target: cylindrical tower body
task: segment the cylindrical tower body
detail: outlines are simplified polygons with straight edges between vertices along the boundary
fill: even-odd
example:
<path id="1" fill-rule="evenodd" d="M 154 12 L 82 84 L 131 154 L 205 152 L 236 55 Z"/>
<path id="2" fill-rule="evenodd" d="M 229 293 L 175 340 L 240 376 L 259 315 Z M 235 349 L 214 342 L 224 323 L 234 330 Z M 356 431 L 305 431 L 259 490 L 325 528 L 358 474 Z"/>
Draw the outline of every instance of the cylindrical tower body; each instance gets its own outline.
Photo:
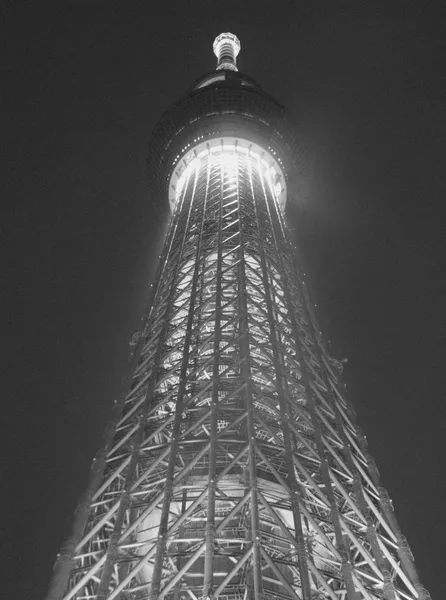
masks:
<path id="1" fill-rule="evenodd" d="M 295 146 L 285 111 L 250 80 L 231 69 L 222 68 L 202 78 L 182 101 L 167 112 L 155 132 L 149 164 L 154 192 L 160 200 L 170 201 L 172 215 L 147 320 L 135 342 L 129 388 L 116 404 L 103 447 L 94 462 L 91 483 L 77 510 L 72 536 L 58 558 L 48 599 L 191 600 L 220 598 L 226 600 L 412 600 L 429 598 L 417 577 L 412 556 L 398 525 L 340 380 L 341 365 L 327 354 L 283 218 L 285 203 L 297 199 L 299 170 L 293 155 Z"/>

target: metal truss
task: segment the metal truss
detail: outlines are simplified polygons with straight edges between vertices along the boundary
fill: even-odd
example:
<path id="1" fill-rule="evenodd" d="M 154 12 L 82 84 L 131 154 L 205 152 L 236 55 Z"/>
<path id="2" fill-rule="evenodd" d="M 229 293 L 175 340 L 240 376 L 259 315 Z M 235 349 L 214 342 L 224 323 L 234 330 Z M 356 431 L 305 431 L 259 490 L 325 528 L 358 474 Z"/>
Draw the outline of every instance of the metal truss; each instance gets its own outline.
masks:
<path id="1" fill-rule="evenodd" d="M 419 582 L 410 550 L 398 526 L 393 510 L 344 392 L 340 364 L 328 355 L 316 322 L 279 206 L 275 184 L 260 157 L 241 147 L 223 141 L 192 161 L 184 172 L 163 253 L 148 320 L 135 341 L 129 388 L 116 404 L 104 446 L 94 461 L 90 485 L 77 510 L 72 536 L 58 557 L 49 599 L 220 600 L 425 600 L 430 597 Z"/>

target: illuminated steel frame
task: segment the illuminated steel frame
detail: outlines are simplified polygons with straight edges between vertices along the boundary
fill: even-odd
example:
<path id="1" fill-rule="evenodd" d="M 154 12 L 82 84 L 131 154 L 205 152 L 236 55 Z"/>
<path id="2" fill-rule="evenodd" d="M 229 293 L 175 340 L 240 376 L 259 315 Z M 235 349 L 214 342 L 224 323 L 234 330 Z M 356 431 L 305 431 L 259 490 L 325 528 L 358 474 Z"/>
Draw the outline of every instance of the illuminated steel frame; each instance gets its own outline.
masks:
<path id="1" fill-rule="evenodd" d="M 268 143 L 260 144 L 257 136 L 214 135 L 211 128 L 201 130 L 207 135 L 191 137 L 169 172 L 169 196 L 173 212 L 160 263 L 149 314 L 142 331 L 135 336 L 128 388 L 116 404 L 104 445 L 93 463 L 90 485 L 77 510 L 72 536 L 59 556 L 48 599 L 223 600 L 410 600 L 430 598 L 418 579 L 410 549 L 400 531 L 389 498 L 379 483 L 379 476 L 341 382 L 341 364 L 329 356 L 316 321 L 283 217 L 287 189 L 282 162 Z"/>

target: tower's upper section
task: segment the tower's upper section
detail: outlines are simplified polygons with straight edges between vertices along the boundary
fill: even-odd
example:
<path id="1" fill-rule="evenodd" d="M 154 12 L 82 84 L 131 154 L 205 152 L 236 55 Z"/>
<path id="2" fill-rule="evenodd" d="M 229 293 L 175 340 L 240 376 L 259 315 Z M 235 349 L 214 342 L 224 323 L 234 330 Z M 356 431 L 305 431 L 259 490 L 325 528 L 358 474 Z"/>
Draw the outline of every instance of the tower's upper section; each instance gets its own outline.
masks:
<path id="1" fill-rule="evenodd" d="M 213 46 L 214 52 L 218 59 L 217 70 L 225 69 L 229 70 L 238 71 L 236 64 L 236 58 L 240 51 L 241 45 L 237 37 L 231 33 L 221 33 L 215 40 Z"/>
<path id="2" fill-rule="evenodd" d="M 217 58 L 217 68 L 199 78 L 184 97 L 165 112 L 153 132 L 148 160 L 149 180 L 157 202 L 164 202 L 169 198 L 171 205 L 176 181 L 181 175 L 181 170 L 198 150 L 208 146 L 213 148 L 216 143 L 233 143 L 239 148 L 243 147 L 249 149 L 251 144 L 261 156 L 269 157 L 268 162 L 282 178 L 284 194 L 280 204 L 284 206 L 287 194 L 298 195 L 296 184 L 303 179 L 296 176 L 303 162 L 296 148 L 293 125 L 285 108 L 264 92 L 253 79 L 239 72 L 236 65 L 236 59 L 241 47 L 238 39 L 233 33 L 222 33 L 214 41 L 213 48 Z"/>

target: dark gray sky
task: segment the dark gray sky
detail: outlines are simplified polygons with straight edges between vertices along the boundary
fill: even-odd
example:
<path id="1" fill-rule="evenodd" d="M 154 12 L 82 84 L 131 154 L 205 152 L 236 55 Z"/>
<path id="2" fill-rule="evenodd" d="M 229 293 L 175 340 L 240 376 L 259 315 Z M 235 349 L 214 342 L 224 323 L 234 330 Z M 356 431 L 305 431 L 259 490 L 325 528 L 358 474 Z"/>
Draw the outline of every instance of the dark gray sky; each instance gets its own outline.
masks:
<path id="1" fill-rule="evenodd" d="M 163 111 L 186 91 L 193 80 L 215 65 L 211 42 L 218 33 L 228 30 L 238 35 L 243 45 L 238 66 L 292 111 L 311 161 L 308 197 L 292 205 L 288 218 L 304 256 L 320 320 L 336 358 L 348 357 L 345 375 L 350 394 L 402 526 L 414 552 L 422 579 L 435 600 L 446 593 L 444 561 L 445 503 L 444 450 L 446 245 L 444 232 L 446 100 L 444 29 L 446 12 L 422 2 L 245 1 L 121 2 L 95 0 L 36 3 L 10 0 L 3 3 L 2 134 L 3 231 L 6 315 L 3 433 L 3 537 L 3 596 L 10 598 L 41 598 L 45 593 L 58 547 L 68 537 L 75 504 L 87 482 L 88 470 L 125 369 L 131 335 L 138 329 L 167 217 L 153 205 L 146 186 L 145 160 L 151 131 Z"/>

